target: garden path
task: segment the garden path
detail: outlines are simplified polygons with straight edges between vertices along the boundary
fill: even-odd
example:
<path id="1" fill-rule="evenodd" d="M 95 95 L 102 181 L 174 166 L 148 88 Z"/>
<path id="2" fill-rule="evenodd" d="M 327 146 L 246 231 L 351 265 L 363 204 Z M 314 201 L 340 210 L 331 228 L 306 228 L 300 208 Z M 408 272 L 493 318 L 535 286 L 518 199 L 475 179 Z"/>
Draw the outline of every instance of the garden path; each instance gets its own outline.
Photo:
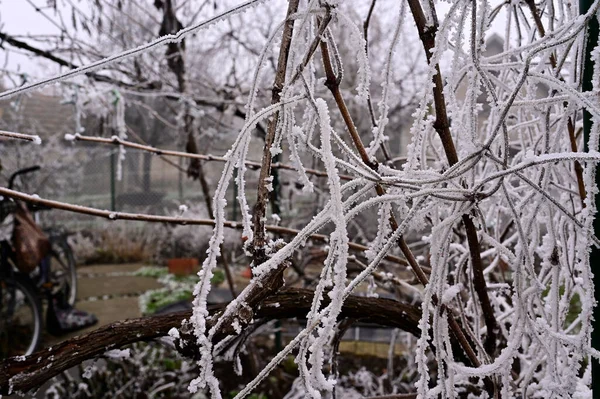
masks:
<path id="1" fill-rule="evenodd" d="M 78 280 L 78 291 L 76 308 L 95 314 L 98 318 L 98 324 L 82 330 L 58 337 L 54 337 L 44 333 L 43 346 L 55 344 L 64 340 L 90 331 L 101 326 L 125 319 L 142 317 L 138 303 L 138 299 L 141 294 L 148 290 L 162 287 L 155 278 L 131 275 L 145 265 L 139 263 L 135 264 L 103 265 L 80 266 L 77 268 Z"/>

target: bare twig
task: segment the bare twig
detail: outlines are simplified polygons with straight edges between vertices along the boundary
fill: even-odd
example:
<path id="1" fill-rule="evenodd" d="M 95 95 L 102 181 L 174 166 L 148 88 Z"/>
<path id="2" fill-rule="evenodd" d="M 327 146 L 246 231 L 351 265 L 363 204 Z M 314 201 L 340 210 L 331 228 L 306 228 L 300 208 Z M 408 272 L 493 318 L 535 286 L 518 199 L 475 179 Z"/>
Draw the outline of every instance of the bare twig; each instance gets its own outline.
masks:
<path id="1" fill-rule="evenodd" d="M 271 166 L 272 160 L 271 147 L 273 143 L 279 118 L 278 110 L 271 118 L 268 123 L 263 152 L 260 173 L 258 181 L 257 198 L 253 214 L 253 222 L 254 234 L 252 246 L 254 253 L 254 264 L 257 265 L 263 263 L 265 259 L 265 221 L 266 209 L 269 194 L 267 180 L 271 174 Z M 294 23 L 294 19 L 290 18 L 297 11 L 299 0 L 289 0 L 287 12 L 287 19 L 284 26 L 280 48 L 276 74 L 272 90 L 271 104 L 276 104 L 280 102 L 282 90 L 285 82 L 289 52 L 293 36 Z"/>
<path id="2" fill-rule="evenodd" d="M 183 225 L 195 225 L 214 226 L 216 222 L 212 219 L 191 219 L 187 218 L 155 215 L 121 212 L 116 212 L 51 200 L 43 199 L 36 195 L 31 195 L 6 188 L 0 187 L 0 195 L 38 205 L 92 216 L 101 217 L 111 220 L 128 220 Z M 270 232 L 282 235 L 289 235 L 294 236 L 301 232 L 300 230 L 279 226 L 269 225 L 265 225 L 265 229 Z M 407 262 L 403 259 L 389 254 L 385 259 L 402 266 L 408 266 Z M 313 234 L 308 237 L 313 241 L 324 242 L 328 242 L 329 236 L 322 234 Z M 348 248 L 358 251 L 364 252 L 369 249 L 367 246 L 350 242 Z M 224 226 L 228 228 L 237 229 L 242 229 L 243 226 L 239 223 L 230 221 L 225 221 Z"/>
<path id="3" fill-rule="evenodd" d="M 465 214 L 462 219 L 466 231 L 473 272 L 473 281 L 481 306 L 487 328 L 487 334 L 485 346 L 489 354 L 493 355 L 496 349 L 497 336 L 499 329 L 493 309 L 487 291 L 480 251 L 480 247 L 476 228 L 470 216 Z M 450 167 L 455 165 L 459 160 L 451 133 L 449 120 L 446 109 L 446 102 L 443 91 L 444 86 L 439 64 L 436 64 L 433 79 L 433 93 L 436 118 L 433 125 L 440 138 Z M 439 25 L 434 13 L 432 13 L 433 25 L 428 24 L 419 0 L 409 0 L 408 3 L 416 25 L 425 51 L 428 63 L 431 63 L 435 46 L 436 33 Z"/>
<path id="4" fill-rule="evenodd" d="M 29 141 L 39 145 L 39 144 L 43 143 L 42 142 L 41 138 L 37 135 L 26 134 L 22 133 L 18 133 L 0 130 L 0 136 L 9 138 L 14 139 Z"/>
<path id="5" fill-rule="evenodd" d="M 364 163 L 372 168 L 376 170 L 377 166 L 375 162 L 370 159 L 343 98 L 339 86 L 339 81 L 336 76 L 332 66 L 327 43 L 323 41 L 321 43 L 321 49 L 326 76 L 326 80 L 325 84 L 332 93 L 352 139 Z M 404 239 L 401 235 L 398 239 L 398 245 L 403 253 L 416 276 L 423 286 L 427 286 L 429 280 L 422 268 Z M 480 362 L 457 322 L 454 319 L 453 315 L 449 311 L 448 318 L 450 327 L 454 335 L 459 341 L 469 359 L 475 366 L 479 366 Z M 393 213 L 391 212 L 389 222 L 393 231 L 397 230 L 399 226 Z M 385 194 L 385 189 L 377 183 L 376 187 L 377 195 L 381 196 Z M 435 297 L 434 302 L 438 303 Z"/>
<path id="6" fill-rule="evenodd" d="M 75 134 L 66 137 L 75 141 L 90 142 L 104 144 L 123 145 L 123 146 L 153 153 L 159 156 L 170 156 L 197 159 L 204 161 L 226 162 L 227 161 L 224 157 L 208 154 L 197 154 L 172 150 L 160 149 L 152 146 L 136 143 L 122 139 L 117 136 L 108 138 Z M 292 171 L 296 171 L 296 168 L 290 165 L 278 162 L 271 164 L 271 168 L 278 168 Z M 326 172 L 320 170 L 310 169 L 305 169 L 305 173 L 319 177 L 327 177 Z M 261 163 L 254 161 L 246 161 L 245 166 L 253 170 L 257 170 L 261 167 Z M 353 177 L 346 175 L 340 175 L 340 179 L 351 181 Z"/>

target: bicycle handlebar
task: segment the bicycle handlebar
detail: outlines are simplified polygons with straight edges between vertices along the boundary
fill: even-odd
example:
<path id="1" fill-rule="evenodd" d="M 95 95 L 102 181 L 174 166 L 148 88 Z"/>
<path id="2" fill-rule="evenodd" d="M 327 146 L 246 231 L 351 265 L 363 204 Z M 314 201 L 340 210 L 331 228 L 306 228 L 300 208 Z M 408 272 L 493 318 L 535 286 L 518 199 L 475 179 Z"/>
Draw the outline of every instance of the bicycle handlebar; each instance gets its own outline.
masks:
<path id="1" fill-rule="evenodd" d="M 14 180 L 15 180 L 17 176 L 37 171 L 41 169 L 41 166 L 37 165 L 30 167 L 19 170 L 15 172 L 10 176 L 8 184 L 8 188 L 11 189 L 13 188 Z"/>

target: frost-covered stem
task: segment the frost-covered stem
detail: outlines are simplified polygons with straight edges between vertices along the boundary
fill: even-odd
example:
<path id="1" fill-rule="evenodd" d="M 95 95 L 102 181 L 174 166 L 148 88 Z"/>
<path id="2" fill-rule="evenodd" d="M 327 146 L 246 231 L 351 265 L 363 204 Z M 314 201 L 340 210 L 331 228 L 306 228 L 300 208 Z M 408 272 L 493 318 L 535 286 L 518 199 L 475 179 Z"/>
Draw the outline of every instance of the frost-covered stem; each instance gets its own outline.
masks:
<path id="1" fill-rule="evenodd" d="M 371 19 L 375 6 L 376 0 L 372 0 L 368 11 L 367 16 L 363 24 L 363 35 L 366 43 L 365 50 L 368 56 L 368 35 L 369 27 Z M 376 119 L 374 113 L 374 108 L 373 108 L 371 96 L 367 97 L 367 103 L 372 125 L 377 126 Z M 389 161 L 389 156 L 387 156 L 387 150 L 386 152 L 386 157 Z"/>
<path id="2" fill-rule="evenodd" d="M 337 328 L 332 344 L 331 374 L 337 381 L 339 377 L 339 346 L 343 337 L 346 332 L 352 325 L 357 320 L 347 318 L 338 323 Z M 336 386 L 332 391 L 332 399 L 337 399 Z"/>
<path id="3" fill-rule="evenodd" d="M 364 163 L 373 169 L 377 171 L 377 164 L 370 159 L 366 149 L 358 132 L 343 98 L 339 85 L 340 83 L 334 72 L 330 57 L 327 42 L 321 41 L 321 49 L 326 77 L 325 85 L 331 91 L 355 146 L 357 149 Z M 418 263 L 402 236 L 399 239 L 399 245 L 420 282 L 425 286 L 429 280 Z M 394 232 L 398 228 L 398 224 L 393 214 L 390 215 L 390 224 Z M 377 194 L 380 196 L 385 194 L 385 189 L 378 183 L 376 187 Z"/>
<path id="4" fill-rule="evenodd" d="M 72 69 L 76 69 L 80 67 L 71 62 L 57 56 L 53 52 L 44 50 L 33 46 L 26 42 L 19 40 L 14 37 L 3 32 L 0 32 L 0 39 L 2 42 L 19 49 L 24 50 L 33 54 L 36 56 L 49 60 L 59 65 Z M 93 72 L 86 72 L 85 75 L 90 78 L 98 82 L 110 83 L 118 87 L 134 87 L 131 84 L 115 79 L 111 77 Z"/>
<path id="5" fill-rule="evenodd" d="M 129 49 L 86 65 L 81 66 L 60 74 L 5 91 L 0 93 L 0 98 L 7 99 L 16 95 L 26 93 L 36 88 L 40 88 L 49 84 L 56 83 L 77 76 L 93 72 L 98 69 L 112 64 L 144 53 L 158 46 L 165 44 L 179 42 L 185 38 L 226 18 L 241 13 L 257 4 L 261 0 L 249 0 L 214 16 L 206 20 L 180 30 L 173 34 L 168 34 L 134 48 Z"/>
<path id="6" fill-rule="evenodd" d="M 376 163 L 371 160 L 362 141 L 343 98 L 340 88 L 340 82 L 334 71 L 329 51 L 327 42 L 321 41 L 320 45 L 326 77 L 325 86 L 330 90 L 332 94 L 354 144 L 363 162 L 372 169 L 376 171 L 377 169 Z"/>
<path id="7" fill-rule="evenodd" d="M 527 0 L 525 1 L 528 6 L 533 17 L 535 23 L 540 35 L 540 37 L 544 37 L 546 33 L 540 16 L 538 12 L 537 7 L 534 0 Z M 556 68 L 557 66 L 556 55 L 552 52 L 549 58 L 552 68 Z"/>
<path id="8" fill-rule="evenodd" d="M 585 207 L 586 192 L 584 183 L 583 178 L 583 167 L 579 161 L 575 160 L 574 163 L 574 168 L 577 180 L 578 186 L 578 190 L 581 201 L 582 207 Z M 569 135 L 569 139 L 571 147 L 572 152 L 577 152 L 578 148 L 576 140 L 575 126 L 573 124 L 571 117 L 569 117 L 567 127 Z"/>
<path id="9" fill-rule="evenodd" d="M 368 57 L 369 52 L 368 39 L 368 33 L 372 15 L 376 4 L 376 0 L 372 0 L 368 11 L 367 16 L 363 24 L 363 34 L 366 45 L 365 46 L 365 52 Z M 371 95 L 367 96 L 367 105 L 371 121 L 374 128 L 378 126 L 374 112 Z M 381 142 L 381 149 L 386 161 L 391 162 L 391 157 L 389 151 L 385 142 Z"/>
<path id="10" fill-rule="evenodd" d="M 325 33 L 328 26 L 331 21 L 332 17 L 330 8 L 326 8 L 325 14 L 320 20 L 319 18 L 320 23 L 317 31 L 313 40 L 309 46 L 302 61 L 295 71 L 290 80 L 290 84 L 292 84 L 301 77 L 305 69 L 309 64 L 319 46 L 321 39 Z"/>
<path id="11" fill-rule="evenodd" d="M 494 310 L 489 299 L 487 287 L 483 270 L 483 263 L 481 257 L 481 251 L 479 241 L 477 235 L 477 230 L 471 216 L 464 214 L 462 219 L 466 231 L 473 272 L 473 283 L 482 308 L 484 318 L 487 328 L 487 334 L 484 346 L 489 355 L 493 356 L 496 349 L 496 342 L 499 329 L 496 319 Z"/>
<path id="12" fill-rule="evenodd" d="M 16 139 L 30 141 L 36 144 L 41 144 L 41 139 L 38 135 L 34 135 L 21 133 L 12 132 L 0 130 L 0 136 L 5 137 L 11 138 L 12 139 Z"/>
<path id="13" fill-rule="evenodd" d="M 579 193 L 582 205 L 582 207 L 585 207 L 586 190 L 583 180 L 583 169 L 579 161 L 575 160 L 574 163 L 574 168 L 577 180 Z M 540 16 L 537 11 L 537 7 L 534 0 L 527 0 L 526 2 L 533 16 L 537 28 L 541 37 L 545 37 L 545 29 Z M 575 128 L 573 121 L 572 116 L 568 117 L 567 128 L 572 152 L 577 152 L 577 146 Z M 551 52 L 549 59 L 551 65 L 553 69 L 557 69 L 557 63 L 555 53 Z"/>
<path id="14" fill-rule="evenodd" d="M 433 87 L 434 105 L 436 118 L 433 126 L 440 138 L 450 167 L 458 162 L 458 156 L 456 150 L 450 131 L 450 126 L 446 108 L 446 103 L 443 92 L 444 86 L 439 64 L 435 64 L 436 73 L 433 77 L 434 89 Z M 425 51 L 428 63 L 430 62 L 434 54 L 436 35 L 438 28 L 437 18 L 434 18 L 434 25 L 429 25 L 422 8 L 419 0 L 407 0 Z"/>
<path id="15" fill-rule="evenodd" d="M 594 90 L 597 94 L 600 85 L 599 78 L 599 68 L 598 49 L 600 30 L 597 15 L 598 5 L 596 4 L 596 15 L 587 22 L 584 48 L 583 63 L 583 69 L 580 77 L 582 91 L 587 92 Z M 584 109 L 583 118 L 584 149 L 588 151 L 598 151 L 598 118 L 593 118 L 589 109 Z M 591 195 L 587 200 L 590 206 L 592 214 L 597 211 L 600 202 L 597 192 L 600 183 L 599 170 L 593 167 L 588 169 L 586 182 Z M 600 343 L 600 330 L 597 323 L 600 318 L 600 308 L 597 302 L 592 311 L 592 320 L 594 320 L 594 326 L 591 336 L 591 347 L 597 348 Z M 591 375 L 594 387 L 593 392 L 595 398 L 600 392 L 596 383 L 600 378 L 600 362 L 598 357 L 593 357 Z M 600 302 L 600 279 L 595 269 L 592 282 L 594 294 L 591 299 Z M 591 0 L 580 0 L 580 15 L 590 13 L 595 2 Z M 588 262 L 596 267 L 600 258 L 600 251 L 598 247 L 592 247 Z M 596 236 L 600 234 L 600 218 L 596 212 L 592 225 Z"/>
<path id="16" fill-rule="evenodd" d="M 183 97 L 188 94 L 188 89 L 186 73 L 186 63 L 184 53 L 184 43 L 183 40 L 175 46 L 176 51 L 172 52 L 173 47 L 169 47 L 166 53 L 167 58 L 172 57 L 168 61 L 168 65 L 171 70 L 177 77 L 179 91 Z M 213 209 L 212 198 L 209 185 L 205 175 L 201 160 L 191 157 L 187 172 L 188 176 L 199 180 L 201 187 L 208 215 L 211 219 L 215 220 L 215 212 Z M 186 153 L 197 154 L 199 151 L 196 141 L 194 125 L 194 117 L 190 111 L 190 103 L 183 103 L 184 109 L 184 132 L 187 136 Z M 170 26 L 174 28 L 177 26 L 177 19 L 171 1 L 167 0 L 163 6 L 165 26 Z M 234 299 L 237 295 L 234 280 L 227 260 L 224 255 L 221 259 L 230 291 Z M 224 253 L 224 248 L 222 242 L 219 247 L 221 253 Z M 165 32 L 168 33 L 177 33 L 175 32 Z"/>
<path id="17" fill-rule="evenodd" d="M 582 207 L 585 207 L 586 190 L 583 180 L 583 169 L 579 161 L 575 160 L 574 163 L 574 168 L 578 185 L 578 189 L 582 205 Z M 540 16 L 537 10 L 537 7 L 534 0 L 527 0 L 526 2 L 531 12 L 540 35 L 540 37 L 544 37 L 546 35 L 544 26 Z M 572 116 L 568 117 L 567 128 L 572 152 L 577 152 L 577 146 L 575 128 L 573 121 Z M 553 69 L 557 69 L 557 63 L 555 53 L 551 52 L 549 59 L 551 65 Z M 555 73 L 559 73 L 558 69 Z"/>
<path id="18" fill-rule="evenodd" d="M 270 118 L 268 123 L 264 146 L 260 173 L 258 181 L 257 198 L 254 208 L 253 219 L 253 237 L 254 263 L 257 265 L 263 263 L 265 259 L 265 224 L 266 210 L 269 194 L 267 180 L 271 175 L 271 171 L 272 157 L 271 150 L 279 118 L 279 110 Z M 297 12 L 299 0 L 289 0 L 285 23 L 282 35 L 276 74 L 272 90 L 271 104 L 275 104 L 280 102 L 282 90 L 285 82 L 289 52 L 291 45 L 295 20 L 291 16 Z"/>
<path id="19" fill-rule="evenodd" d="M 198 161 L 199 180 L 202 188 L 203 194 L 205 201 L 208 214 L 210 219 L 214 220 L 215 218 L 211 199 L 210 188 L 206 179 L 202 166 L 202 164 Z M 229 289 L 234 299 L 237 295 L 235 287 L 235 282 L 232 275 L 228 260 L 226 256 L 222 256 L 221 260 L 225 273 Z M 223 244 L 221 244 L 220 249 L 221 253 L 225 253 Z"/>
<path id="20" fill-rule="evenodd" d="M 371 160 L 361 139 L 344 100 L 339 87 L 340 82 L 335 75 L 330 57 L 327 42 L 321 41 L 321 50 L 326 76 L 325 86 L 332 92 L 339 110 L 346 124 L 346 126 L 361 157 L 363 162 L 375 170 L 377 169 L 377 164 Z M 417 261 L 414 255 L 402 235 L 399 235 L 397 242 L 401 250 L 419 281 L 423 286 L 427 286 L 429 279 Z M 466 338 L 462 329 L 451 313 L 452 312 L 448 312 L 449 325 L 453 333 L 460 343 L 470 361 L 477 367 L 480 363 L 474 351 Z M 389 221 L 392 231 L 396 231 L 399 226 L 393 213 L 390 213 L 390 217 Z M 378 196 L 385 195 L 385 190 L 379 183 L 375 187 Z M 433 297 L 434 304 L 438 302 L 437 297 Z"/>
<path id="21" fill-rule="evenodd" d="M 150 222 L 184 225 L 196 225 L 215 226 L 215 220 L 211 219 L 189 219 L 178 217 L 164 216 L 136 213 L 116 212 L 51 200 L 40 198 L 39 196 L 26 194 L 18 191 L 0 187 L 0 195 L 30 203 L 40 205 L 54 209 L 59 209 L 71 212 L 93 216 L 106 218 L 113 221 L 120 220 L 126 220 Z M 272 225 L 265 225 L 265 229 L 276 234 L 294 236 L 298 235 L 301 231 L 296 229 Z M 402 258 L 392 255 L 387 255 L 385 259 L 396 264 L 403 266 L 407 266 L 407 262 Z M 358 243 L 350 242 L 347 247 L 356 251 L 367 252 L 369 247 Z M 312 234 L 307 237 L 313 241 L 325 242 L 329 242 L 329 236 L 322 234 Z M 232 221 L 224 221 L 224 228 L 241 229 L 243 226 L 239 223 Z"/>
<path id="22" fill-rule="evenodd" d="M 138 82 L 134 84 L 116 79 L 113 77 L 93 72 L 86 72 L 85 75 L 97 82 L 107 83 L 120 88 L 123 93 L 139 96 L 161 97 L 173 101 L 180 101 L 182 97 L 181 93 L 171 92 L 150 92 L 144 90 L 150 90 L 152 87 L 145 87 L 149 82 Z M 35 55 L 51 61 L 59 65 L 73 69 L 79 69 L 80 67 L 55 55 L 52 53 L 32 46 L 27 43 L 18 40 L 0 31 L 0 40 L 12 46 L 29 52 Z M 229 102 L 229 100 L 213 99 L 205 97 L 196 97 L 192 99 L 196 105 L 212 107 L 222 112 Z M 246 113 L 237 108 L 234 111 L 234 115 L 242 119 L 246 119 Z M 264 128 L 262 124 L 258 124 L 257 128 L 261 133 L 265 133 Z"/>
<path id="23" fill-rule="evenodd" d="M 205 176 L 201 161 L 197 158 L 191 158 L 187 171 L 187 175 L 193 179 L 198 179 L 200 183 L 208 215 L 212 219 L 214 219 L 214 214 L 212 202 L 212 196 L 210 192 L 210 188 Z M 197 154 L 199 151 L 196 143 L 193 125 L 193 118 L 187 109 L 184 118 L 184 132 L 187 136 L 186 152 L 192 154 Z"/>
<path id="24" fill-rule="evenodd" d="M 480 252 L 480 247 L 476 227 L 469 215 L 463 215 L 462 219 L 466 232 L 473 270 L 473 281 L 482 309 L 487 329 L 487 335 L 485 346 L 489 354 L 493 355 L 496 349 L 497 334 L 499 330 L 494 311 L 490 301 L 485 280 Z M 446 109 L 446 101 L 443 91 L 444 86 L 439 64 L 435 64 L 436 73 L 433 77 L 433 93 L 436 118 L 433 126 L 440 138 L 450 167 L 457 164 L 459 160 L 451 134 L 449 120 Z M 436 34 L 439 26 L 436 15 L 432 12 L 433 25 L 429 25 L 422 8 L 419 0 L 407 0 L 427 57 L 427 61 L 431 63 L 436 43 Z"/>
<path id="25" fill-rule="evenodd" d="M 479 367 L 481 363 L 471 345 L 466 337 L 466 335 L 458 322 L 457 322 L 451 309 L 444 306 L 442 306 L 442 311 L 447 309 L 447 316 L 450 329 L 460 344 L 468 358 L 475 367 Z M 429 280 L 423 271 L 403 237 L 399 237 L 398 243 L 409 264 L 419 280 L 423 279 L 424 281 L 423 286 L 427 286 Z M 438 305 L 439 301 L 435 293 L 432 297 L 432 302 L 434 305 Z M 397 222 L 396 226 L 393 230 L 397 229 Z"/>

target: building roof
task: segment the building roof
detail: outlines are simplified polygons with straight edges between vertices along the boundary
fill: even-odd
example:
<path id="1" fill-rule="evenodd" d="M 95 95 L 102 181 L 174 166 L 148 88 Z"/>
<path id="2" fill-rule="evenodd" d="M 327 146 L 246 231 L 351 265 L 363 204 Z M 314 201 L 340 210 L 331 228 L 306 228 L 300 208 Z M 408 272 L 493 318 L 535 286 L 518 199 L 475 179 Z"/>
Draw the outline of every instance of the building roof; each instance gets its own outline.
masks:
<path id="1" fill-rule="evenodd" d="M 61 97 L 35 93 L 29 96 L 24 95 L 19 98 L 5 101 L 0 101 L 0 129 L 15 131 L 22 133 L 36 134 L 44 137 L 48 137 L 57 134 L 63 135 L 73 131 L 75 127 L 74 118 L 74 108 L 72 104 L 63 104 Z"/>

